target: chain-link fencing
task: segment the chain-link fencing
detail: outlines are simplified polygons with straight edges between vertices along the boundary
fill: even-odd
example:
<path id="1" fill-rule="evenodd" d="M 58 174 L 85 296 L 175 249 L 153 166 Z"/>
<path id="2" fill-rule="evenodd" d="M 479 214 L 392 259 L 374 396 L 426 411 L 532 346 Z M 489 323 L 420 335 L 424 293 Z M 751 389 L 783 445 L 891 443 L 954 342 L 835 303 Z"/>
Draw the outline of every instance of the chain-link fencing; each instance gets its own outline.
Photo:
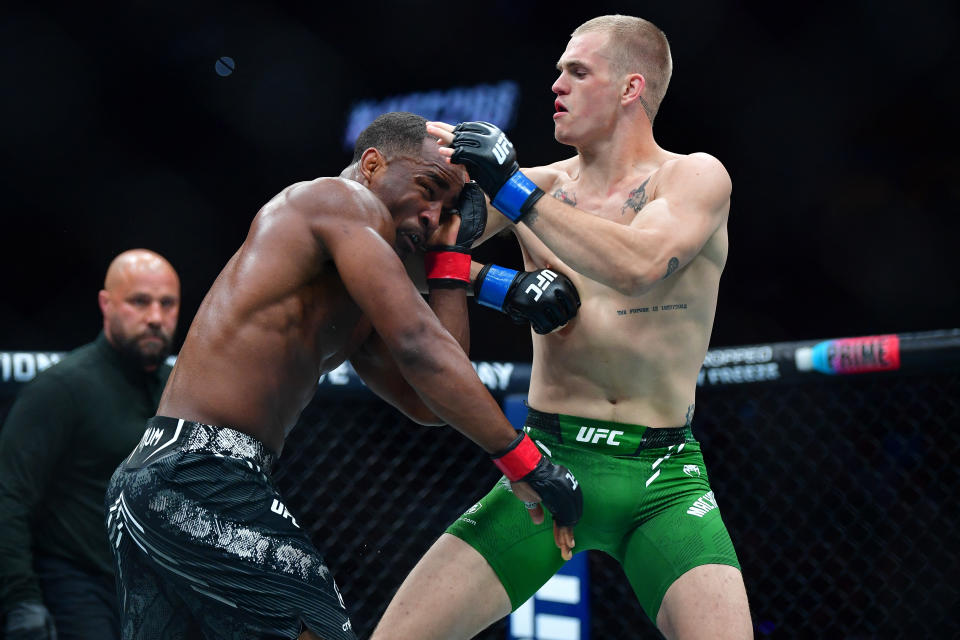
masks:
<path id="1" fill-rule="evenodd" d="M 693 432 L 701 442 L 713 489 L 741 560 L 757 638 L 960 638 L 960 588 L 957 573 L 958 510 L 953 502 L 960 488 L 960 330 L 918 335 L 848 342 L 780 344 L 711 351 L 701 374 Z M 277 482 L 301 525 L 307 527 L 337 578 L 360 638 L 368 636 L 404 577 L 447 525 L 488 490 L 499 476 L 482 451 L 452 429 L 419 427 L 365 390 L 348 367 L 326 376 L 289 438 L 275 474 Z M 634 598 L 618 564 L 600 552 L 588 552 L 592 639 L 660 638 Z M 57 359 L 58 354 L 0 351 L 0 419 L 6 414 L 17 387 Z M 526 390 L 530 366 L 522 363 L 477 363 L 479 376 L 496 395 Z M 478 637 L 501 640 L 507 636 L 507 622 L 500 621 Z M 828 374 L 870 370 L 897 370 L 850 376 Z"/>
<path id="2" fill-rule="evenodd" d="M 960 472 L 954 458 L 960 450 L 960 372 L 952 371 L 877 373 L 861 376 L 811 376 L 732 385 L 705 385 L 699 390 L 694 432 L 702 444 L 713 487 L 742 564 L 757 636 L 775 638 L 939 638 L 960 636 L 957 570 L 958 511 L 951 501 L 960 491 Z M 277 480 L 294 511 L 310 528 L 340 584 L 361 638 L 370 632 L 403 578 L 446 526 L 488 490 L 498 475 L 480 450 L 450 428 L 421 428 L 373 397 L 325 393 L 308 407 L 286 445 Z M 634 598 L 618 564 L 600 552 L 589 552 L 592 638 L 660 638 Z M 507 626 L 502 622 L 482 633 L 481 638 L 505 638 Z"/>

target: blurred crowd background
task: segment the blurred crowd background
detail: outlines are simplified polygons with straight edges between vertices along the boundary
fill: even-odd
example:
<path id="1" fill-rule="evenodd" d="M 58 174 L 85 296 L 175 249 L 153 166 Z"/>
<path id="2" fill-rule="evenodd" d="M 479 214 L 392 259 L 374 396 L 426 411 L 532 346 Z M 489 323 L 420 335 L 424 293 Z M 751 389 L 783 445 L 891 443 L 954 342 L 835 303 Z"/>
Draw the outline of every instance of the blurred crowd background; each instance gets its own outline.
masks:
<path id="1" fill-rule="evenodd" d="M 146 246 L 168 257 L 183 277 L 180 341 L 212 280 L 239 245 L 259 207 L 289 183 L 339 173 L 351 156 L 344 140 L 352 112 L 362 103 L 388 104 L 391 97 L 503 85 L 516 90 L 506 125 L 523 165 L 542 165 L 571 154 L 552 137 L 554 67 L 573 28 L 591 16 L 623 12 L 649 18 L 666 32 L 673 46 L 674 76 L 654 129 L 660 145 L 675 152 L 706 151 L 722 159 L 733 179 L 729 261 L 721 286 L 712 346 L 956 327 L 960 300 L 960 257 L 955 247 L 960 230 L 960 162 L 956 150 L 958 5 L 944 0 L 922 0 L 906 5 L 882 2 L 777 3 L 703 0 L 577 3 L 494 0 L 479 3 L 397 2 L 81 3 L 8 5 L 0 14 L 0 145 L 3 299 L 0 348 L 62 351 L 88 340 L 100 326 L 94 293 L 112 256 L 129 247 Z M 473 353 L 475 359 L 529 360 L 530 337 L 498 313 L 473 308 Z M 478 256 L 512 266 L 521 264 L 514 240 L 509 237 L 488 243 Z M 225 55 L 233 67 L 216 66 Z"/>
<path id="2" fill-rule="evenodd" d="M 349 161 L 351 135 L 382 109 L 424 109 L 424 117 L 488 115 L 509 132 L 523 166 L 547 164 L 572 153 L 552 139 L 554 67 L 574 27 L 599 14 L 622 13 L 649 18 L 666 32 L 673 46 L 674 76 L 653 130 L 661 147 L 677 152 L 705 151 L 721 159 L 733 178 L 729 260 L 723 276 L 711 348 L 960 327 L 960 157 L 957 153 L 959 5 L 945 0 L 772 3 L 747 0 L 576 3 L 511 0 L 465 3 L 419 1 L 176 3 L 18 3 L 0 10 L 0 351 L 65 351 L 89 341 L 102 326 L 96 295 L 110 259 L 129 247 L 147 247 L 167 256 L 181 276 L 183 296 L 176 351 L 208 287 L 243 239 L 259 207 L 291 182 L 338 174 Z M 956 513 L 959 384 L 954 360 L 947 372 L 805 379 L 802 383 L 704 388 L 698 396 L 698 428 L 742 560 L 758 636 L 781 638 L 956 637 Z M 328 387 L 304 413 L 277 477 L 340 577 L 360 629 L 367 633 L 414 560 L 495 472 L 464 439 L 414 427 L 391 409 Z M 620 571 L 591 558 L 596 635 L 658 637 L 628 595 Z M 473 360 L 529 362 L 530 335 L 501 314 L 471 304 Z M 484 244 L 475 257 L 517 268 L 522 263 L 514 239 L 505 236 Z M 504 637 L 503 621 L 483 637 Z"/>

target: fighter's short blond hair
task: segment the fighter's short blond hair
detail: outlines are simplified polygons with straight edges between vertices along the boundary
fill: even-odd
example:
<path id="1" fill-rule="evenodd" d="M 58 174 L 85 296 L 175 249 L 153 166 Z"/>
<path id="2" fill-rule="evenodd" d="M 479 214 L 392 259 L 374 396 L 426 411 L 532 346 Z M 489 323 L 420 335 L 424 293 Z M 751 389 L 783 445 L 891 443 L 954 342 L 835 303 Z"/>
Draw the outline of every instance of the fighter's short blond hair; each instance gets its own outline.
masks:
<path id="1" fill-rule="evenodd" d="M 576 36 L 591 32 L 601 32 L 609 34 L 605 49 L 605 53 L 610 60 L 613 72 L 619 77 L 631 73 L 639 73 L 645 77 L 646 87 L 642 99 L 647 115 L 652 123 L 666 92 L 672 73 L 672 58 L 668 41 L 665 34 L 654 24 L 641 18 L 622 15 L 607 15 L 594 18 L 580 25 L 570 36 Z"/>

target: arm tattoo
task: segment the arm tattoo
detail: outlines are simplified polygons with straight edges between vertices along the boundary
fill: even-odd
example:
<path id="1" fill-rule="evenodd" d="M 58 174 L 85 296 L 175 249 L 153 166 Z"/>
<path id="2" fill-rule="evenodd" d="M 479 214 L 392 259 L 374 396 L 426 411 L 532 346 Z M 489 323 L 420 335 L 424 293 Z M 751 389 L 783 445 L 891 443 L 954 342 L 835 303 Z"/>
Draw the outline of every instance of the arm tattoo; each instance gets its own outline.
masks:
<path id="1" fill-rule="evenodd" d="M 628 207 L 635 212 L 639 212 L 648 201 L 648 196 L 646 193 L 645 189 L 651 177 L 648 177 L 638 188 L 630 192 L 629 196 L 621 210 L 621 215 L 625 214 Z"/>
<path id="2" fill-rule="evenodd" d="M 553 197 L 572 206 L 576 206 L 577 204 L 575 193 L 568 193 L 561 188 L 559 188 L 553 193 Z"/>
<path id="3" fill-rule="evenodd" d="M 679 266 L 679 261 L 677 257 L 672 257 L 668 263 L 667 271 L 663 278 L 664 279 L 668 278 L 671 274 L 675 272 Z"/>

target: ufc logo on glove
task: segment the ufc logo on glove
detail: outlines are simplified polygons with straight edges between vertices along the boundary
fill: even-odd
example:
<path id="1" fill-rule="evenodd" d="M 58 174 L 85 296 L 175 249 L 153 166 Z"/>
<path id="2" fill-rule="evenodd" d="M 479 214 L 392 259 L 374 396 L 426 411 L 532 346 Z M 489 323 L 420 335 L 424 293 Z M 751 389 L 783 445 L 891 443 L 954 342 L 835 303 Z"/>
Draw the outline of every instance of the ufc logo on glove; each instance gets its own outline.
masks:
<path id="1" fill-rule="evenodd" d="M 502 132 L 494 146 L 492 151 L 498 162 L 498 164 L 502 165 L 509 155 L 512 144 L 506 137 Z"/>
<path id="2" fill-rule="evenodd" d="M 543 269 L 537 276 L 537 282 L 529 284 L 525 291 L 529 295 L 533 295 L 534 301 L 538 301 L 543 293 L 552 282 L 556 279 L 557 275 L 549 269 Z"/>
<path id="3" fill-rule="evenodd" d="M 474 290 L 478 304 L 506 312 L 514 321 L 523 324 L 528 321 L 538 334 L 547 334 L 565 325 L 575 316 L 580 305 L 579 295 L 570 279 L 549 269 L 520 272 L 488 263 L 479 273 L 474 282 Z"/>

